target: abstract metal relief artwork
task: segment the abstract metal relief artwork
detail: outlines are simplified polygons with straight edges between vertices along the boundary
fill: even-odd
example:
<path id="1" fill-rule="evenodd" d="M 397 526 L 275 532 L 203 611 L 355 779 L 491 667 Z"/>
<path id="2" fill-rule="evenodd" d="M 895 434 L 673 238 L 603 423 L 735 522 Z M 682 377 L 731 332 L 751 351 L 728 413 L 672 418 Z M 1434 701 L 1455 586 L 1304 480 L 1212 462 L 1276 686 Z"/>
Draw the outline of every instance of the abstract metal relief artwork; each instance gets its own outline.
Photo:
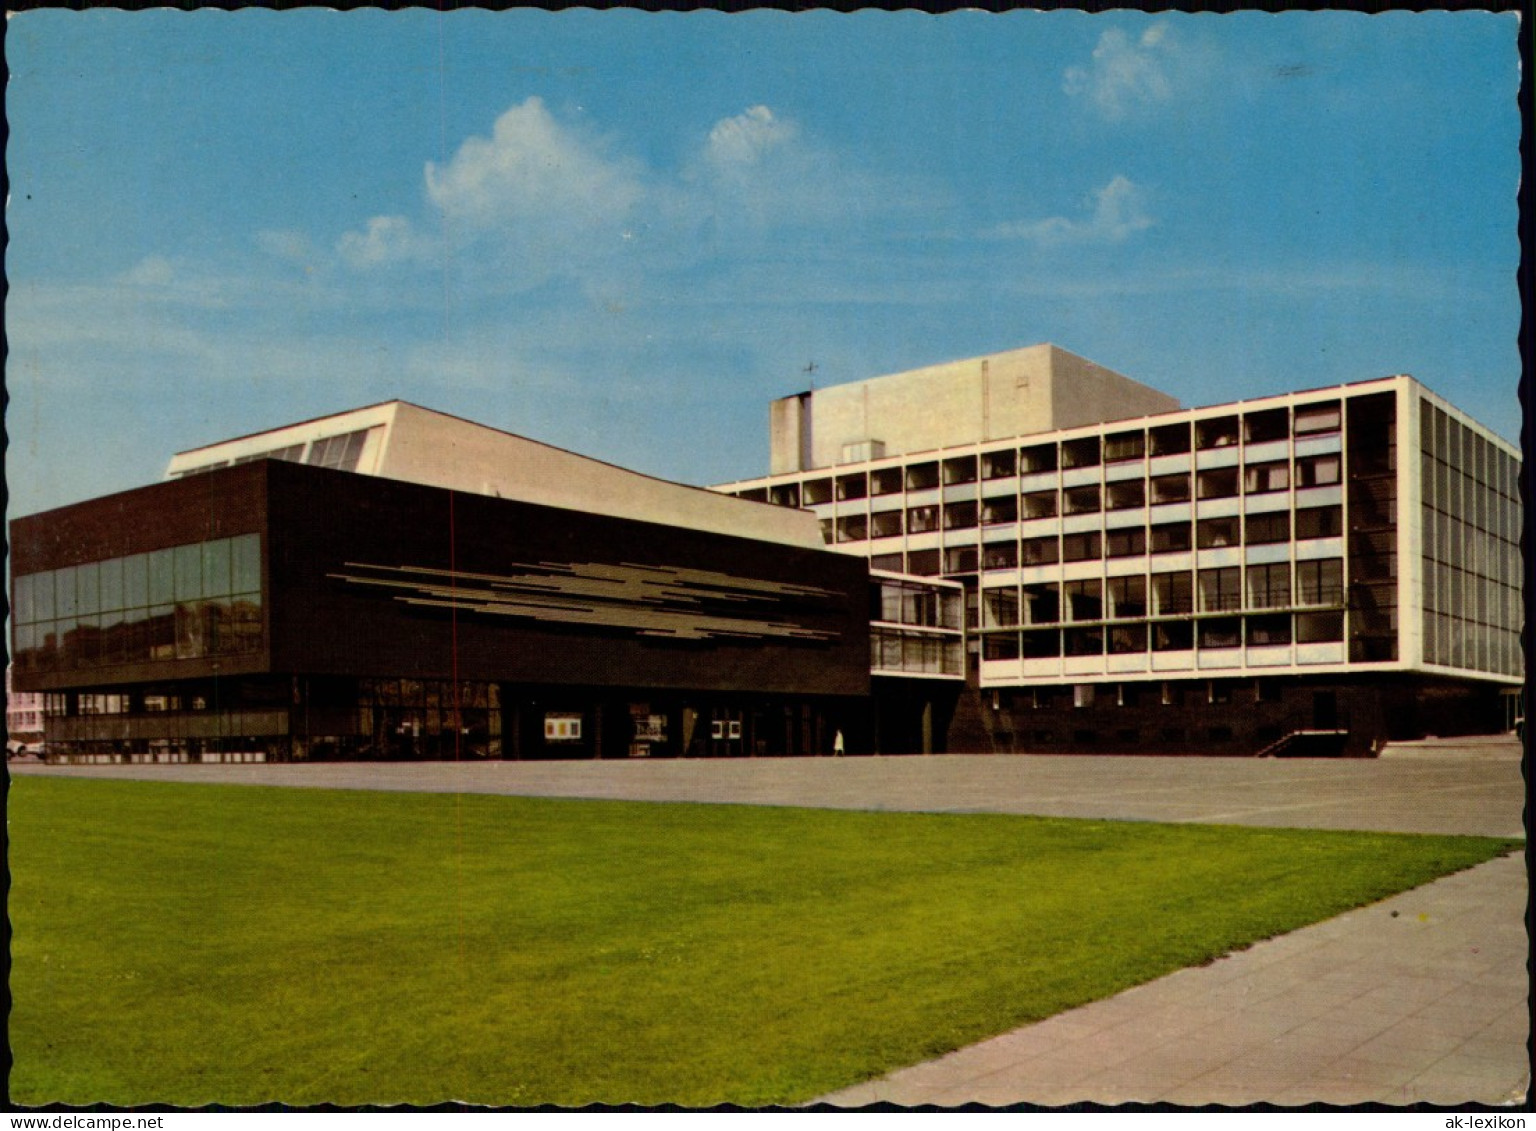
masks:
<path id="1" fill-rule="evenodd" d="M 418 567 L 346 562 L 348 569 L 366 572 L 327 575 L 357 585 L 396 590 L 394 599 L 410 605 L 446 608 L 562 624 L 630 631 L 642 636 L 679 640 L 758 639 L 819 642 L 838 638 L 837 632 L 809 628 L 780 619 L 784 603 L 809 601 L 823 605 L 837 594 L 825 589 L 681 567 L 590 563 L 514 565 L 521 572 L 501 575 Z"/>

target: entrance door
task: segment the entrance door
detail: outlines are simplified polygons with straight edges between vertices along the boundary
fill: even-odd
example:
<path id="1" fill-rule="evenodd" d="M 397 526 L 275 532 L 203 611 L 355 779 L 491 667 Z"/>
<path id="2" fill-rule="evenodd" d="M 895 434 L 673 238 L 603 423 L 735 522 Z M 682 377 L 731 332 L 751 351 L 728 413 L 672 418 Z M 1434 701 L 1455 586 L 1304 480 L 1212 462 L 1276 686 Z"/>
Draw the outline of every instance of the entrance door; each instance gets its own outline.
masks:
<path id="1" fill-rule="evenodd" d="M 1338 718 L 1336 692 L 1313 692 L 1313 728 L 1319 730 L 1337 730 Z"/>

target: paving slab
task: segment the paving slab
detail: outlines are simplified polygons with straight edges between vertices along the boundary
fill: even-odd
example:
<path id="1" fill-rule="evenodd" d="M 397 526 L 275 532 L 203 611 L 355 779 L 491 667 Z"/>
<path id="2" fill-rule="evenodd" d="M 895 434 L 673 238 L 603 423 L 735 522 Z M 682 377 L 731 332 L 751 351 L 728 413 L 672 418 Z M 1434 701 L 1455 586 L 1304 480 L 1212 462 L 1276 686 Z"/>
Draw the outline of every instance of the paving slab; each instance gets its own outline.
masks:
<path id="1" fill-rule="evenodd" d="M 1527 890 L 1524 859 L 1513 854 L 1218 960 L 1207 967 L 1186 970 L 919 1066 L 824 1098 L 823 1103 L 840 1107 L 886 1104 L 924 1106 L 1163 1102 L 1184 1105 L 1417 1103 L 1511 1105 L 1523 1102 L 1531 1082 L 1525 1018 L 1527 947 L 1523 931 L 1497 929 L 1523 924 Z M 1317 952 L 1369 956 L 1386 949 L 1405 957 L 1396 971 L 1356 962 L 1335 993 L 1317 993 L 1318 979 L 1299 974 L 1291 955 L 1315 935 Z M 1484 961 L 1460 972 L 1444 958 L 1476 952 Z M 1414 956 L 1419 960 L 1417 975 L 1402 972 Z M 1196 1025 L 1168 1024 L 1180 1016 Z"/>

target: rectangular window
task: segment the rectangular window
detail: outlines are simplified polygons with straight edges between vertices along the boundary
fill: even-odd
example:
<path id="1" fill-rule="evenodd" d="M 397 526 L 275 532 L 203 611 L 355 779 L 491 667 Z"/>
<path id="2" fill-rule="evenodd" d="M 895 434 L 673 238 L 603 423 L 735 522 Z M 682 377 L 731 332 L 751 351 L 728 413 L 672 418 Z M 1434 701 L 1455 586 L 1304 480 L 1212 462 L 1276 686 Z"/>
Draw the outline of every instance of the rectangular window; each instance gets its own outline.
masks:
<path id="1" fill-rule="evenodd" d="M 872 496 L 886 496 L 900 493 L 902 489 L 902 469 L 898 467 L 888 467 L 874 470 L 870 472 L 870 492 Z"/>
<path id="2" fill-rule="evenodd" d="M 1103 618 L 1103 588 L 1101 579 L 1084 579 L 1065 582 L 1064 590 L 1068 611 L 1068 618 L 1073 621 L 1096 620 Z"/>
<path id="3" fill-rule="evenodd" d="M 1252 495 L 1286 491 L 1289 487 L 1289 464 L 1284 461 L 1248 465 L 1245 469 L 1245 493 Z"/>
<path id="4" fill-rule="evenodd" d="M 78 614 L 78 593 L 75 567 L 64 567 L 54 571 L 54 583 L 56 611 L 55 615 L 60 618 L 72 618 Z"/>
<path id="5" fill-rule="evenodd" d="M 1031 519 L 1054 517 L 1058 515 L 1058 491 L 1052 490 L 1027 493 L 1022 496 L 1023 516 L 1026 520 Z"/>
<path id="6" fill-rule="evenodd" d="M 1198 639 L 1200 649 L 1219 649 L 1240 647 L 1241 641 L 1241 619 L 1236 617 L 1221 617 L 1198 621 Z"/>
<path id="7" fill-rule="evenodd" d="M 1106 557 L 1117 558 L 1142 555 L 1145 551 L 1146 541 L 1144 527 L 1132 527 L 1111 529 L 1106 534 Z"/>
<path id="8" fill-rule="evenodd" d="M 1341 413 L 1338 401 L 1296 407 L 1293 427 L 1295 435 L 1299 436 L 1339 431 L 1341 426 Z"/>
<path id="9" fill-rule="evenodd" d="M 1271 544 L 1287 542 L 1290 538 L 1290 514 L 1283 511 L 1257 515 L 1249 515 L 1245 517 L 1245 542 L 1250 545 Z"/>
<path id="10" fill-rule="evenodd" d="M 1153 624 L 1152 648 L 1154 652 L 1183 651 L 1191 650 L 1194 645 L 1194 629 L 1192 621 L 1160 621 Z"/>
<path id="11" fill-rule="evenodd" d="M 1289 411 L 1284 408 L 1246 413 L 1243 418 L 1245 439 L 1248 444 L 1255 444 L 1288 439 L 1290 428 Z"/>
<path id="12" fill-rule="evenodd" d="M 1295 521 L 1295 536 L 1298 541 L 1314 538 L 1329 537 L 1338 537 L 1342 532 L 1342 509 L 1339 505 L 1297 509 Z"/>
<path id="13" fill-rule="evenodd" d="M 902 534 L 903 515 L 900 510 L 875 512 L 870 517 L 870 537 L 875 538 L 894 537 Z"/>
<path id="14" fill-rule="evenodd" d="M 1111 626 L 1109 632 L 1109 651 L 1114 654 L 1132 654 L 1145 652 L 1147 648 L 1148 636 L 1146 624 L 1123 624 Z"/>
<path id="15" fill-rule="evenodd" d="M 982 628 L 1012 627 L 1019 624 L 1020 603 L 1018 589 L 1011 587 L 982 590 Z"/>
<path id="16" fill-rule="evenodd" d="M 1150 527 L 1150 539 L 1151 553 L 1183 552 L 1192 549 L 1192 534 L 1191 523 L 1186 522 L 1155 524 Z"/>
<path id="17" fill-rule="evenodd" d="M 944 573 L 949 574 L 972 573 L 978 572 L 979 553 L 975 546 L 964 546 L 945 549 L 945 562 Z"/>
<path id="18" fill-rule="evenodd" d="M 912 491 L 932 489 L 939 486 L 939 467 L 936 461 L 924 463 L 911 465 L 907 468 L 906 477 L 907 490 Z"/>
<path id="19" fill-rule="evenodd" d="M 1154 614 L 1158 616 L 1186 615 L 1193 611 L 1193 575 L 1186 571 L 1152 574 Z"/>
<path id="20" fill-rule="evenodd" d="M 1296 562 L 1297 603 L 1303 605 L 1332 605 L 1343 604 L 1343 559 L 1333 558 Z"/>
<path id="21" fill-rule="evenodd" d="M 942 470 L 943 483 L 947 486 L 971 483 L 977 481 L 977 457 L 972 456 L 953 457 L 943 461 Z"/>
<path id="22" fill-rule="evenodd" d="M 1247 643 L 1251 647 L 1286 645 L 1291 642 L 1291 619 L 1289 614 L 1269 614 L 1247 618 Z"/>
<path id="23" fill-rule="evenodd" d="M 982 549 L 982 568 L 986 570 L 1014 569 L 1018 564 L 1018 545 L 1015 541 L 984 545 Z"/>
<path id="24" fill-rule="evenodd" d="M 1020 650 L 1018 633 L 994 633 L 986 635 L 982 638 L 982 651 L 983 659 L 991 661 L 1000 660 L 1013 660 L 1019 658 Z"/>
<path id="25" fill-rule="evenodd" d="M 34 594 L 41 579 L 46 578 L 51 588 L 52 580 L 51 574 L 16 575 L 13 580 L 12 593 L 13 597 L 12 618 L 19 624 L 30 624 L 39 619 L 35 612 Z"/>
<path id="26" fill-rule="evenodd" d="M 1295 619 L 1296 640 L 1298 644 L 1335 643 L 1343 641 L 1343 612 L 1327 612 L 1325 613 L 1298 613 Z"/>
<path id="27" fill-rule="evenodd" d="M 1339 455 L 1327 455 L 1296 460 L 1296 484 L 1298 489 L 1339 484 L 1341 463 Z"/>
<path id="28" fill-rule="evenodd" d="M 907 556 L 907 572 L 919 576 L 933 576 L 940 573 L 940 552 L 936 549 L 909 552 Z"/>
<path id="29" fill-rule="evenodd" d="M 1204 549 L 1229 547 L 1238 545 L 1240 519 L 1236 516 L 1229 516 L 1198 520 L 1196 528 L 1196 543 L 1199 548 Z"/>
<path id="30" fill-rule="evenodd" d="M 239 594 L 260 592 L 261 585 L 260 535 L 254 533 L 231 538 L 230 543 L 231 588 L 233 593 Z"/>
<path id="31" fill-rule="evenodd" d="M 1128 618 L 1143 617 L 1147 615 L 1146 591 L 1146 579 L 1143 575 L 1122 576 L 1107 579 L 1108 597 L 1110 604 L 1110 615 L 1116 618 Z"/>
<path id="32" fill-rule="evenodd" d="M 1021 448 L 1019 452 L 1019 464 L 1021 474 L 1030 474 L 1054 471 L 1058 468 L 1057 450 L 1056 445 L 1048 443 Z"/>
<path id="33" fill-rule="evenodd" d="M 1137 431 L 1120 433 L 1108 436 L 1104 439 L 1104 461 L 1108 463 L 1139 459 L 1144 455 L 1146 443 L 1145 432 Z"/>
<path id="34" fill-rule="evenodd" d="M 946 530 L 967 529 L 976 527 L 978 523 L 978 507 L 974 501 L 968 501 L 946 504 L 943 509 L 944 526 Z"/>
<path id="35" fill-rule="evenodd" d="M 1061 466 L 1065 469 L 1069 469 L 1096 466 L 1101 463 L 1101 442 L 1099 436 L 1090 436 L 1063 442 L 1061 446 Z"/>
<path id="36" fill-rule="evenodd" d="M 835 481 L 835 498 L 840 501 L 851 501 L 868 497 L 868 482 L 865 473 L 854 473 L 846 475 L 838 476 Z"/>
<path id="37" fill-rule="evenodd" d="M 1192 498 L 1192 480 L 1189 473 L 1179 473 L 1151 478 L 1151 500 L 1154 505 L 1187 502 Z"/>
<path id="38" fill-rule="evenodd" d="M 1101 508 L 1100 489 L 1096 483 L 1067 489 L 1064 492 L 1064 508 L 1067 515 L 1099 512 Z"/>
<path id="39" fill-rule="evenodd" d="M 837 519 L 837 542 L 861 541 L 866 540 L 868 535 L 868 521 L 866 516 L 860 515 L 842 516 Z"/>
<path id="40" fill-rule="evenodd" d="M 1016 452 L 1013 448 L 1000 451 L 985 453 L 981 456 L 982 476 L 986 479 L 995 479 L 1013 476 L 1016 472 Z"/>
<path id="41" fill-rule="evenodd" d="M 902 571 L 903 559 L 901 553 L 874 554 L 870 559 L 870 569 L 879 570 L 898 573 Z"/>
<path id="42" fill-rule="evenodd" d="M 1059 561 L 1060 555 L 1059 539 L 1054 536 L 1024 539 L 1021 544 L 1020 560 L 1023 565 L 1030 566 L 1054 564 Z"/>
<path id="43" fill-rule="evenodd" d="M 1146 485 L 1142 479 L 1132 479 L 1110 482 L 1106 488 L 1106 509 L 1113 510 L 1129 509 L 1144 506 L 1146 501 Z"/>
<path id="44" fill-rule="evenodd" d="M 1290 605 L 1290 567 L 1288 563 L 1277 563 L 1265 565 L 1252 565 L 1247 568 L 1248 602 L 1250 608 L 1280 608 Z"/>
<path id="45" fill-rule="evenodd" d="M 776 484 L 770 489 L 766 499 L 775 505 L 796 508 L 800 507 L 800 488 L 798 483 Z"/>
<path id="46" fill-rule="evenodd" d="M 1150 454 L 1154 457 L 1189 453 L 1191 449 L 1191 437 L 1190 424 L 1185 422 L 1150 428 L 1149 433 L 1149 444 Z"/>
<path id="47" fill-rule="evenodd" d="M 1098 530 L 1062 535 L 1062 561 L 1067 562 L 1101 559 L 1102 555 L 1101 550 L 1101 536 Z"/>
<path id="48" fill-rule="evenodd" d="M 1237 445 L 1239 436 L 1238 419 L 1236 415 L 1195 422 L 1196 447 L 1203 450 Z"/>
<path id="49" fill-rule="evenodd" d="M 982 522 L 986 525 L 992 525 L 1015 522 L 1018 517 L 1018 500 L 1016 496 L 1010 495 L 992 498 L 984 498 L 982 502 Z"/>
<path id="50" fill-rule="evenodd" d="M 832 481 L 826 478 L 805 481 L 803 488 L 803 500 L 805 506 L 821 505 L 832 501 Z"/>
<path id="51" fill-rule="evenodd" d="M 1223 567 L 1221 568 L 1200 570 L 1198 574 L 1198 586 L 1201 612 L 1227 611 L 1241 608 L 1242 595 L 1240 585 L 1241 570 L 1237 567 Z"/>
<path id="52" fill-rule="evenodd" d="M 101 612 L 115 612 L 123 608 L 123 558 L 112 558 L 100 563 L 101 596 Z"/>
<path id="53" fill-rule="evenodd" d="M 1085 656 L 1102 655 L 1104 651 L 1104 632 L 1101 626 L 1067 628 L 1064 633 L 1064 653 L 1068 656 Z"/>
<path id="54" fill-rule="evenodd" d="M 200 545 L 195 544 L 177 547 L 174 552 L 174 592 L 176 600 L 181 601 L 195 599 L 203 595 L 202 567 L 202 553 Z"/>
<path id="55" fill-rule="evenodd" d="M 1060 619 L 1060 589 L 1056 583 L 1044 583 L 1023 586 L 1023 600 L 1026 623 L 1033 625 L 1058 623 Z"/>
<path id="56" fill-rule="evenodd" d="M 1204 470 L 1197 473 L 1197 498 L 1202 499 L 1210 499 L 1236 497 L 1239 492 L 1239 477 L 1237 467 Z"/>
<path id="57" fill-rule="evenodd" d="M 368 430 L 360 430 L 346 434 L 319 439 L 312 443 L 306 461 L 310 465 L 346 471 L 354 471 L 361 455 Z"/>
<path id="58" fill-rule="evenodd" d="M 168 549 L 154 551 L 148 555 L 149 595 L 149 603 L 157 605 L 170 602 L 174 597 L 174 576 L 173 551 Z"/>
<path id="59" fill-rule="evenodd" d="M 84 563 L 76 567 L 76 610 L 81 615 L 95 614 L 100 611 L 100 590 L 99 583 L 100 573 L 98 563 Z"/>
<path id="60" fill-rule="evenodd" d="M 1027 631 L 1021 634 L 1021 656 L 1026 659 L 1047 659 L 1061 656 L 1061 647 L 1060 632 L 1054 629 Z"/>
<path id="61" fill-rule="evenodd" d="M 909 534 L 932 532 L 938 529 L 939 517 L 939 509 L 935 504 L 910 508 L 906 513 L 906 529 Z"/>

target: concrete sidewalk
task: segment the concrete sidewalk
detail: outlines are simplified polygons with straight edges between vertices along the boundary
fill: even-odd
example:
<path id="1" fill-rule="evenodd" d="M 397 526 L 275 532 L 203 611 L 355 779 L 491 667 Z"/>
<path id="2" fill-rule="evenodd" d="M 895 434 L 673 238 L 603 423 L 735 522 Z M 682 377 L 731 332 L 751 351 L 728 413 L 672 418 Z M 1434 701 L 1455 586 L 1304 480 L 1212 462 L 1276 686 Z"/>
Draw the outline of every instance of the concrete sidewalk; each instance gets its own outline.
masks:
<path id="1" fill-rule="evenodd" d="M 917 1106 L 1163 1102 L 1184 1105 L 1420 1103 L 1508 1105 L 1522 1102 L 1529 1084 L 1524 860 L 1511 855 L 1320 924 L 1261 943 L 1204 967 L 1187 969 L 1106 999 L 825 1098 L 840 1108 L 879 1103 Z"/>

